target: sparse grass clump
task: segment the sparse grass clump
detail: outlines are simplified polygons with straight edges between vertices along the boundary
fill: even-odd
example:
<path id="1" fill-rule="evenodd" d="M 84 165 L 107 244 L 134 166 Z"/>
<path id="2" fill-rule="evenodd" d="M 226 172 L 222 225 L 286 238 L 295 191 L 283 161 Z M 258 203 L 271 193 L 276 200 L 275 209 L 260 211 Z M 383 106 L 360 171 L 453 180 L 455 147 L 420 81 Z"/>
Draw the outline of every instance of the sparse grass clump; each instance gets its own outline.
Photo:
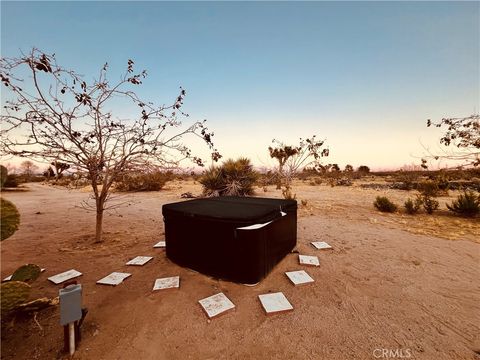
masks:
<path id="1" fill-rule="evenodd" d="M 248 158 L 240 158 L 236 160 L 230 159 L 226 161 L 219 167 L 212 166 L 207 170 L 205 171 L 199 181 L 203 187 L 203 192 L 205 196 L 246 196 L 253 195 L 254 191 L 254 184 L 258 177 L 257 173 L 253 168 Z"/>
<path id="2" fill-rule="evenodd" d="M 398 207 L 386 197 L 382 196 L 377 196 L 375 201 L 373 205 L 380 211 L 383 212 L 393 213 L 394 212 L 398 209 Z"/>
<path id="3" fill-rule="evenodd" d="M 464 191 L 464 193 L 459 195 L 456 200 L 454 200 L 451 204 L 447 204 L 447 208 L 451 211 L 461 216 L 469 217 L 473 217 L 480 213 L 480 195 L 476 195 L 473 191 Z"/>
<path id="4" fill-rule="evenodd" d="M 20 220 L 20 216 L 18 211 L 14 204 L 2 198 L 0 199 L 1 203 L 1 234 L 0 241 L 2 241 L 13 235 L 18 228 Z"/>

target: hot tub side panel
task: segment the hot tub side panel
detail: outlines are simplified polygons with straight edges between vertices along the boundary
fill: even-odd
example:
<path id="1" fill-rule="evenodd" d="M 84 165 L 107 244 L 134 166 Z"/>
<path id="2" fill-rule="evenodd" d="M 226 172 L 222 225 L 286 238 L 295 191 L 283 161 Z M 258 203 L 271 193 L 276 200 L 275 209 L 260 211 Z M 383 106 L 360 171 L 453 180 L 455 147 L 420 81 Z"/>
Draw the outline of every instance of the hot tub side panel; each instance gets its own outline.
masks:
<path id="1" fill-rule="evenodd" d="M 223 222 L 179 216 L 165 216 L 165 225 L 166 254 L 168 258 L 177 264 L 214 277 L 237 282 L 250 284 L 259 282 L 265 275 L 265 244 L 266 240 L 265 231 L 255 230 L 239 237 L 236 228 L 245 225 L 231 222 Z"/>
<path id="2" fill-rule="evenodd" d="M 265 271 L 266 275 L 287 255 L 295 248 L 297 236 L 297 215 L 296 210 L 287 211 L 287 215 L 280 218 L 268 226 L 267 231 L 265 245 L 266 243 L 266 255 L 265 264 L 266 268 Z"/>
<path id="3" fill-rule="evenodd" d="M 253 224 L 247 224 L 231 220 L 225 221 L 215 219 L 201 218 L 187 214 L 164 214 L 166 249 L 167 257 L 177 264 L 214 277 L 245 284 L 252 284 L 257 283 L 267 276 L 270 271 L 296 246 L 297 226 L 297 218 L 296 205 L 285 209 L 286 216 L 281 216 L 262 228 L 251 230 L 241 230 L 237 228 Z"/>

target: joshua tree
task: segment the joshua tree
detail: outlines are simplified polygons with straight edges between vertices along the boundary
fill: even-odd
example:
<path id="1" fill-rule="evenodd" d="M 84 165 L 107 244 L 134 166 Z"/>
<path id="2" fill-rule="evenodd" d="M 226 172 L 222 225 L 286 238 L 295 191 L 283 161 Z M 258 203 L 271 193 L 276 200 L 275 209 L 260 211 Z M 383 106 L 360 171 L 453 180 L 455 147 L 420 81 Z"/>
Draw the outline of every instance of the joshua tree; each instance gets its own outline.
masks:
<path id="1" fill-rule="evenodd" d="M 427 121 L 427 127 L 434 126 L 438 128 L 444 127 L 448 129 L 440 140 L 440 143 L 448 147 L 452 145 L 457 148 L 456 151 L 446 152 L 442 155 L 435 155 L 431 154 L 427 157 L 436 159 L 443 159 L 463 162 L 462 165 L 476 167 L 480 165 L 480 114 L 475 114 L 470 116 L 461 118 L 443 118 L 440 122 L 436 123 L 432 122 L 429 118 Z M 422 167 L 427 168 L 427 160 L 422 158 Z"/>
<path id="2" fill-rule="evenodd" d="M 294 177 L 298 172 L 299 170 L 308 166 L 320 172 L 321 166 L 321 158 L 329 155 L 329 148 L 322 148 L 324 144 L 324 141 L 317 141 L 315 135 L 310 138 L 300 140 L 298 146 L 290 146 L 276 140 L 271 141 L 276 145 L 274 147 L 270 146 L 268 149 L 271 157 L 277 160 L 279 165 L 277 170 L 280 178 L 283 179 L 285 188 L 282 192 L 285 198 L 292 198 L 295 196 L 291 194 L 291 184 Z"/>
<path id="3" fill-rule="evenodd" d="M 54 54 L 48 55 L 34 48 L 31 52 L 18 58 L 2 58 L 0 65 L 1 81 L 9 92 L 10 98 L 3 106 L 1 118 L 2 123 L 1 140 L 3 153 L 17 156 L 54 162 L 60 159 L 65 165 L 86 173 L 93 189 L 94 205 L 85 204 L 96 212 L 96 241 L 102 241 L 102 223 L 104 210 L 116 205 L 107 206 L 112 184 L 127 169 L 139 167 L 148 162 L 166 166 L 176 164 L 183 158 L 188 158 L 198 165 L 203 166 L 202 160 L 192 154 L 191 150 L 180 141 L 187 134 L 199 136 L 212 150 L 212 158 L 216 161 L 220 156 L 213 146 L 212 139 L 213 133 L 209 132 L 204 122 L 197 121 L 188 126 L 182 126 L 180 118 L 189 116 L 181 110 L 186 93 L 182 88 L 172 104 L 158 106 L 139 98 L 132 88 L 140 85 L 147 75 L 146 71 L 134 72 L 134 61 L 128 60 L 125 73 L 114 83 L 107 76 L 108 64 L 103 65 L 95 79 L 87 78 L 58 65 Z M 125 105 L 129 103 L 138 115 L 128 120 L 121 119 L 113 113 L 119 100 Z"/>
<path id="4" fill-rule="evenodd" d="M 63 176 L 63 174 L 62 173 L 67 170 L 71 167 L 69 164 L 55 160 L 56 161 L 52 161 L 51 164 L 53 167 L 52 171 L 53 169 L 55 176 L 55 177 L 57 180 Z"/>

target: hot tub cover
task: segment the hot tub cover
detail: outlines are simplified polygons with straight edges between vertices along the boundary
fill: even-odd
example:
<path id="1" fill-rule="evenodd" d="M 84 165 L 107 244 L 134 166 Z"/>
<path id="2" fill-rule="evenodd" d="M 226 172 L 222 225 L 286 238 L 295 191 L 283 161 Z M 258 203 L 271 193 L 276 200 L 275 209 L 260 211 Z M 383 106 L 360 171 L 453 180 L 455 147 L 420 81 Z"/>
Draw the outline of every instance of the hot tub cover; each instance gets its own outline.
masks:
<path id="1" fill-rule="evenodd" d="M 249 197 L 217 197 L 191 200 L 163 205 L 162 209 L 165 223 L 166 256 L 178 264 L 218 278 L 244 283 L 257 283 L 266 276 L 279 261 L 296 246 L 296 217 L 297 203 L 293 200 Z"/>

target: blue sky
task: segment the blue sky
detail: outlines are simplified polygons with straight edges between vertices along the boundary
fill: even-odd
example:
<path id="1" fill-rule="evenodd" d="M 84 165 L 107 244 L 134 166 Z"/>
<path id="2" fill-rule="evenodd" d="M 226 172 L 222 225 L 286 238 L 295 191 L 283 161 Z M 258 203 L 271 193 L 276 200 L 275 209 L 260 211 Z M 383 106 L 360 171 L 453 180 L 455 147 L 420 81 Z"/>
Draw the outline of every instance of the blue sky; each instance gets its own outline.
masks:
<path id="1" fill-rule="evenodd" d="M 14 56 L 35 46 L 48 53 L 55 53 L 59 63 L 91 78 L 96 74 L 105 61 L 109 61 L 111 76 L 122 73 L 128 58 L 135 60 L 137 68 L 148 69 L 149 77 L 137 92 L 144 98 L 160 104 L 173 101 L 181 85 L 188 91 L 184 109 L 195 119 L 207 119 L 215 134 L 216 145 L 225 157 L 249 156 L 256 165 L 272 165 L 267 149 L 273 137 L 288 143 L 313 134 L 326 139 L 331 151 L 326 161 L 357 166 L 364 164 L 379 169 L 394 168 L 414 162 L 424 153 L 422 144 L 436 150 L 440 132 L 425 126 L 426 118 L 439 119 L 448 116 L 467 116 L 479 110 L 480 2 L 109 2 L 1 2 L 1 56 Z"/>

